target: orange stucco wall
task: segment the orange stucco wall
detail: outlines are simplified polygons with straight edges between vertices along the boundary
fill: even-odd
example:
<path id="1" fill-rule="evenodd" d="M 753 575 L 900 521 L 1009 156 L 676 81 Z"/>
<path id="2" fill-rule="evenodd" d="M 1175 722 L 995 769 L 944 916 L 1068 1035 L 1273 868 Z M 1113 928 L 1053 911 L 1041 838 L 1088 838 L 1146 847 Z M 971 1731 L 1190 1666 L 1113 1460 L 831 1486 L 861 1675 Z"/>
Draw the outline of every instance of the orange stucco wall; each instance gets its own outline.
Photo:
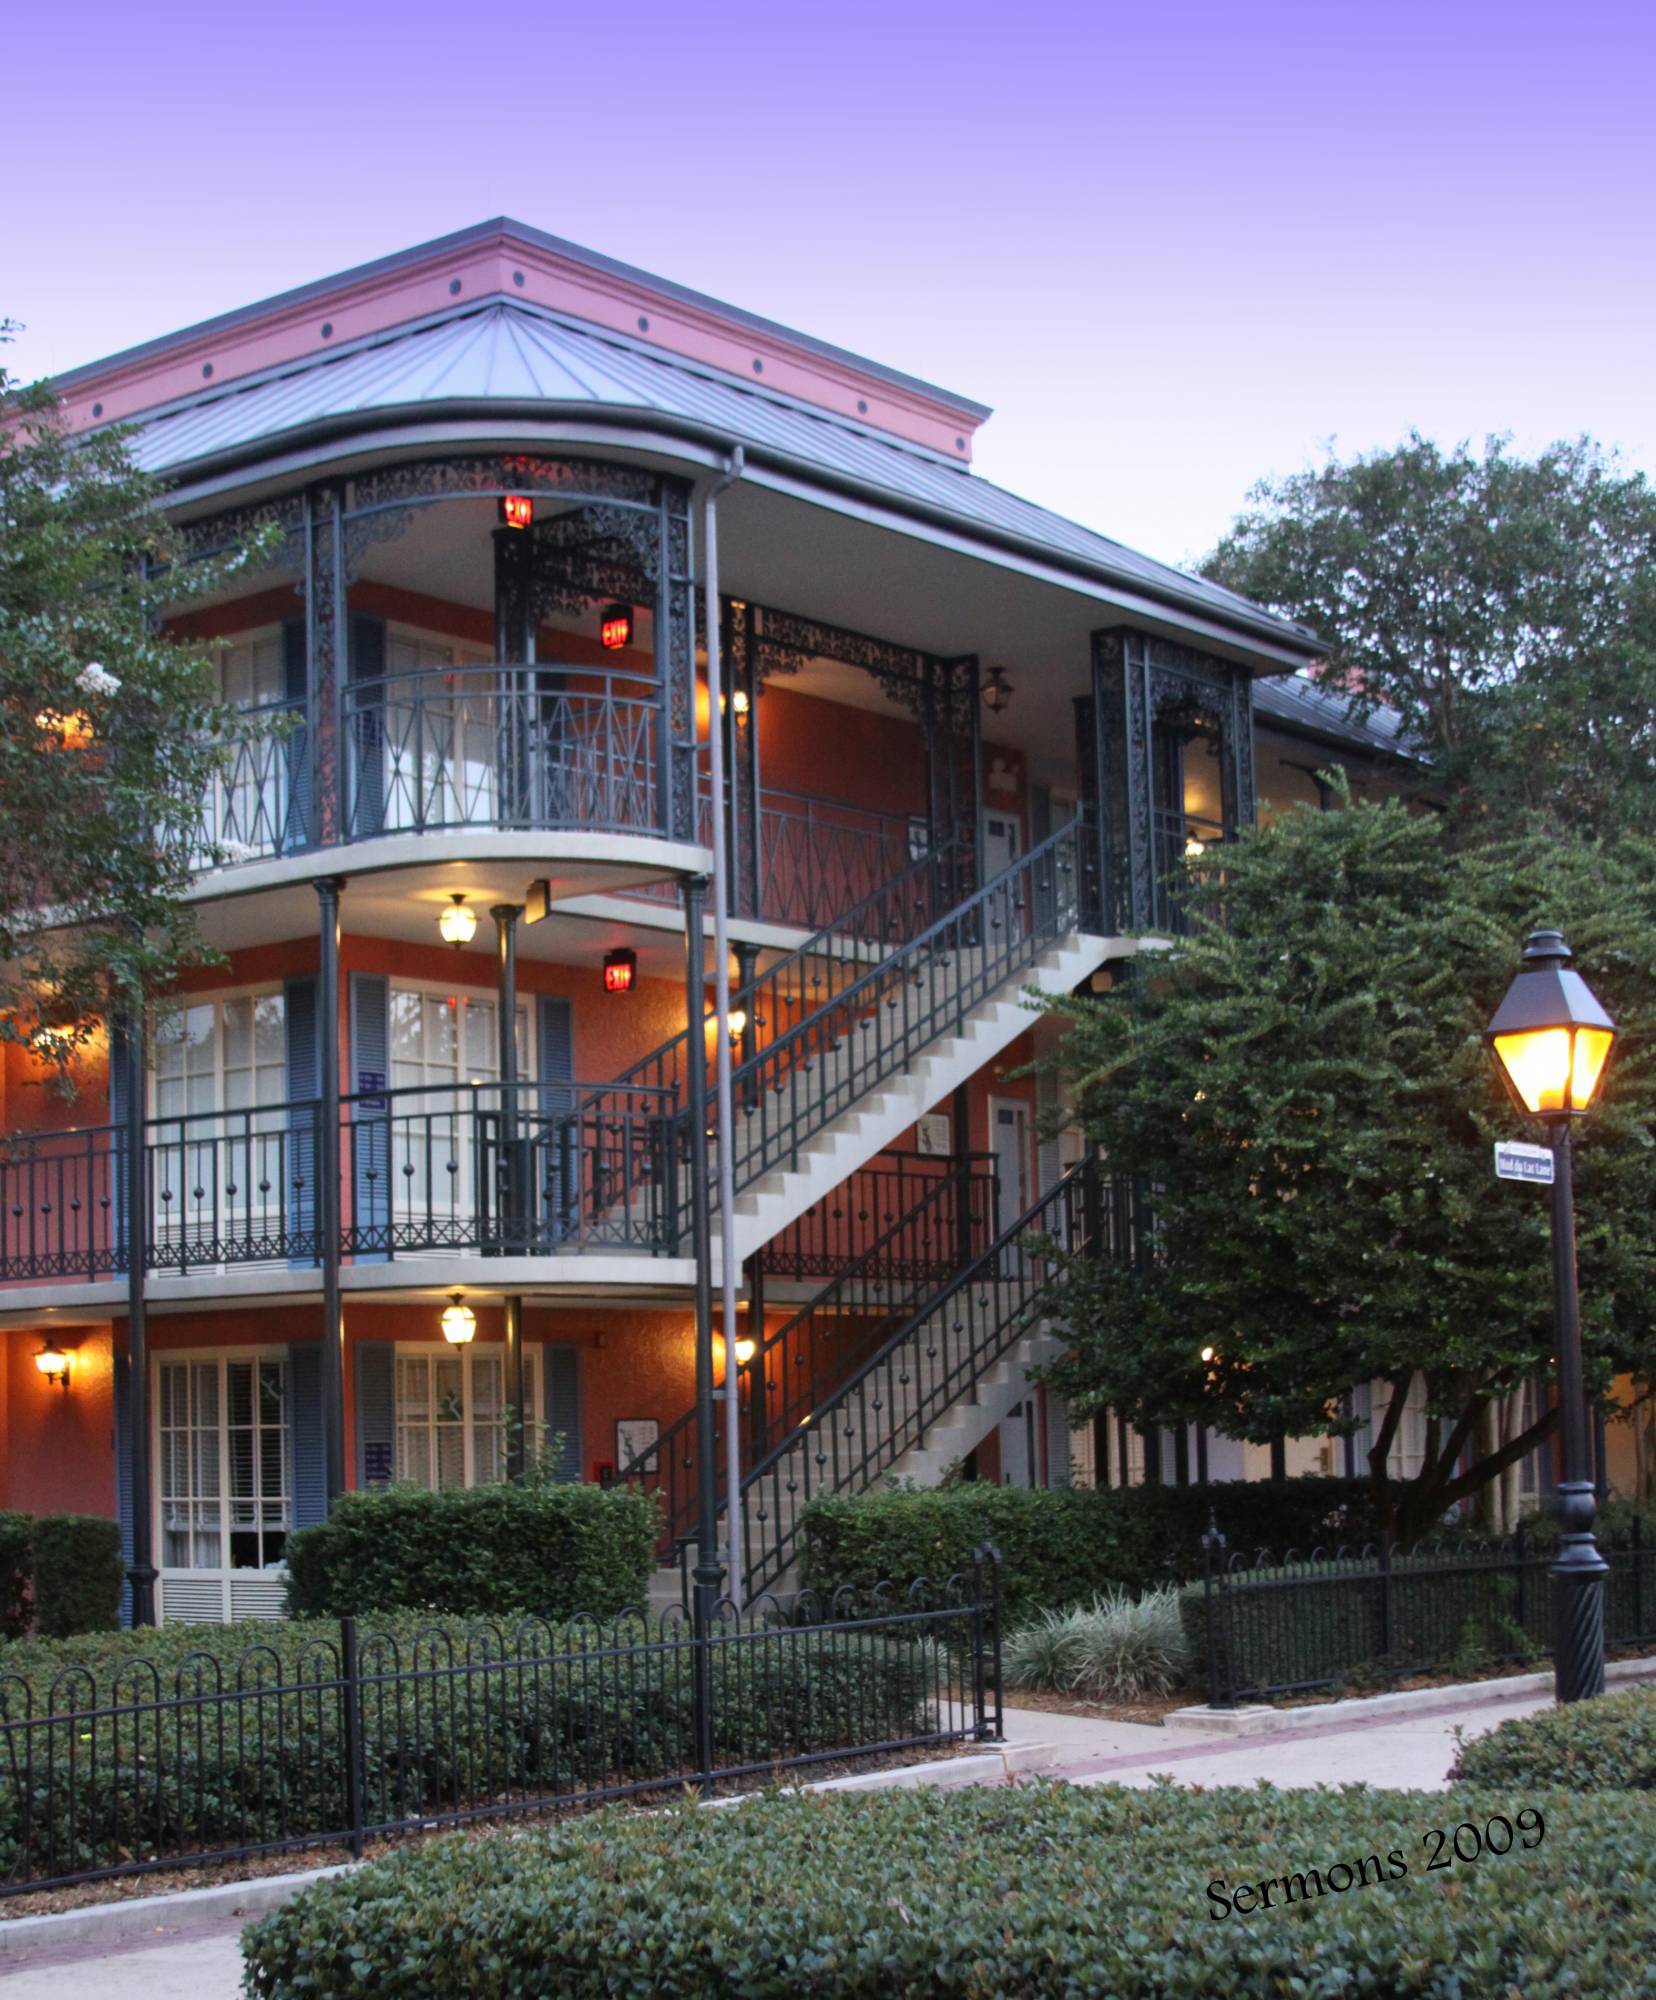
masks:
<path id="1" fill-rule="evenodd" d="M 0 1398 L 0 1439 L 5 1446 L 0 1462 L 0 1506 L 35 1513 L 66 1511 L 112 1514 L 114 1510 L 114 1397 L 111 1329 L 107 1326 L 64 1329 L 54 1338 L 71 1356 L 70 1386 L 66 1391 L 44 1380 L 33 1363 L 42 1343 L 39 1332 L 13 1328 L 3 1334 L 4 1391 Z"/>

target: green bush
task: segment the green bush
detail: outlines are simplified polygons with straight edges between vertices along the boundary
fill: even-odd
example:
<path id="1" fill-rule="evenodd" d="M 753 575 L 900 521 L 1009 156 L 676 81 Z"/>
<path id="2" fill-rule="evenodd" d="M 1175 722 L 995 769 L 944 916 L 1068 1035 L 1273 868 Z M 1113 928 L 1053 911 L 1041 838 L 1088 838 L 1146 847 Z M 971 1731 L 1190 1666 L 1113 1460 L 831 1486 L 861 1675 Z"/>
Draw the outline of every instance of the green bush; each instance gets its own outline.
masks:
<path id="1" fill-rule="evenodd" d="M 1169 1586 L 1148 1593 L 1136 1601 L 1121 1592 L 1100 1596 L 1092 1605 L 1042 1613 L 1035 1620 L 1012 1631 L 1003 1644 L 1003 1666 L 1006 1685 L 1121 1700 L 1168 1693 L 1189 1678 L 1192 1651 L 1181 1625 L 1179 1591 Z"/>
<path id="2" fill-rule="evenodd" d="M 295 1621 L 260 1627 L 175 1627 L 71 1641 L 21 1640 L 7 1650 L 0 1680 L 0 1720 L 35 1719 L 14 1741 L 10 1782 L 0 1782 L 0 1882 L 331 1833 L 346 1824 L 338 1625 Z M 366 1626 L 361 1639 L 364 1799 L 367 1822 L 386 1825 L 506 1799 L 555 1798 L 610 1786 L 672 1784 L 697 1768 L 691 1651 L 678 1631 L 630 1616 L 606 1625 L 417 1618 L 404 1613 Z M 734 1770 L 932 1732 L 936 1653 L 902 1635 L 831 1632 L 715 1644 L 712 1657 L 715 1766 Z M 91 1725 L 88 1710 L 125 1710 Z M 156 1703 L 208 1701 L 174 1711 Z"/>
<path id="3" fill-rule="evenodd" d="M 115 1629 L 119 1622 L 120 1595 L 126 1578 L 118 1524 L 101 1516 L 55 1514 L 41 1517 L 33 1523 L 33 1602 L 36 1627 L 45 1637 L 67 1637 Z"/>
<path id="4" fill-rule="evenodd" d="M 1083 1994 L 1133 2000 L 1351 1996 L 1647 2000 L 1656 1896 L 1656 1801 L 1635 1797 L 1385 1792 L 1076 1788 L 1039 1784 L 1012 1788 L 768 1797 L 728 1810 L 604 1815 L 522 1837 L 433 1843 L 316 1884 L 243 1934 L 248 1993 L 262 2000 L 494 2000 L 548 1994 L 574 2000 L 703 2000 L 714 1993 L 749 2000 L 885 2000 L 900 1993 L 935 2000 L 1054 2000 Z M 1537 1844 L 1428 1875 L 1425 1831 L 1517 1812 L 1537 1805 L 1545 1829 Z M 1308 1870 L 1304 1901 L 1224 1915 L 1232 1890 Z M 1322 1883 L 1338 1862 L 1351 1872 L 1373 1855 L 1365 1885 L 1337 1892 Z"/>
<path id="5" fill-rule="evenodd" d="M 16 1638 L 28 1629 L 30 1611 L 29 1601 L 33 1559 L 32 1552 L 33 1518 L 25 1513 L 0 1511 L 0 1637 Z"/>
<path id="6" fill-rule="evenodd" d="M 326 1522 L 297 1532 L 287 1543 L 289 1615 L 296 1617 L 343 1617 L 408 1607 L 464 1616 L 493 1616 L 526 1611 L 557 1620 L 584 1611 L 604 1618 L 643 1601 L 656 1560 L 659 1519 L 657 1499 L 631 1490 L 533 1480 L 519 1486 L 503 1484 L 434 1492 L 407 1486 L 345 1495 Z"/>
<path id="7" fill-rule="evenodd" d="M 1602 1790 L 1656 1791 L 1656 1687 L 1643 1687 L 1510 1720 L 1462 1746 L 1449 1778 L 1481 1785 L 1510 1788 L 1526 1794 L 1540 1786 L 1559 1786 L 1577 1793 Z"/>
<path id="8" fill-rule="evenodd" d="M 1278 1482 L 1236 1482 L 1184 1487 L 1030 1489 L 969 1483 L 934 1489 L 898 1489 L 814 1500 L 803 1513 L 802 1584 L 828 1594 L 845 1585 L 864 1591 L 884 1580 L 903 1587 L 919 1577 L 935 1580 L 970 1571 L 974 1552 L 986 1539 L 1000 1550 L 1007 1627 L 1043 1611 L 1077 1605 L 1114 1586 L 1136 1594 L 1201 1574 L 1201 1539 L 1213 1510 L 1233 1549 L 1361 1542 L 1371 1530 L 1366 1482 L 1306 1477 Z"/>

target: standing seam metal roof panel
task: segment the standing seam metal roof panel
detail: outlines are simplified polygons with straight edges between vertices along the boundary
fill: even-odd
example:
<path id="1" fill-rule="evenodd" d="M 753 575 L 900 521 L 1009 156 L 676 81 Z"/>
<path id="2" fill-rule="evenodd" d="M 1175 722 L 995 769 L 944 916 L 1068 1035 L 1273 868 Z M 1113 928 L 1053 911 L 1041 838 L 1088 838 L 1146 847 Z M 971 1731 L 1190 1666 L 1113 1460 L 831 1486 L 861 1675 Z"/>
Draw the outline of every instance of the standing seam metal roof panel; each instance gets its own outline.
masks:
<path id="1" fill-rule="evenodd" d="M 693 422 L 756 448 L 948 514 L 963 525 L 1003 533 L 1257 630 L 1310 654 L 1316 643 L 1304 629 L 1217 585 L 1147 557 L 940 459 L 695 364 L 566 322 L 513 302 L 496 301 L 368 341 L 354 351 L 321 354 L 244 385 L 229 383 L 143 421 L 133 454 L 148 471 L 170 473 L 252 447 L 318 422 L 426 404 L 535 402 L 633 410 Z"/>

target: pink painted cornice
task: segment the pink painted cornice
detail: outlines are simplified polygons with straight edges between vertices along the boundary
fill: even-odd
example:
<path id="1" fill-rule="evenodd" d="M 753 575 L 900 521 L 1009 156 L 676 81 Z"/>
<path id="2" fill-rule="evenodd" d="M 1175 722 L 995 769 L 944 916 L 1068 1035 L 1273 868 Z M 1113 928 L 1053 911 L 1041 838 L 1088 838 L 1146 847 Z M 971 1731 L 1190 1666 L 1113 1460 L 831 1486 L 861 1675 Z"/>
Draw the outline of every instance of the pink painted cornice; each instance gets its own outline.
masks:
<path id="1" fill-rule="evenodd" d="M 434 316 L 493 300 L 522 301 L 669 353 L 943 454 L 959 464 L 969 461 L 973 432 L 990 413 L 986 407 L 506 219 L 498 219 L 201 324 L 62 375 L 56 383 L 72 428 L 130 420 L 168 405 Z"/>

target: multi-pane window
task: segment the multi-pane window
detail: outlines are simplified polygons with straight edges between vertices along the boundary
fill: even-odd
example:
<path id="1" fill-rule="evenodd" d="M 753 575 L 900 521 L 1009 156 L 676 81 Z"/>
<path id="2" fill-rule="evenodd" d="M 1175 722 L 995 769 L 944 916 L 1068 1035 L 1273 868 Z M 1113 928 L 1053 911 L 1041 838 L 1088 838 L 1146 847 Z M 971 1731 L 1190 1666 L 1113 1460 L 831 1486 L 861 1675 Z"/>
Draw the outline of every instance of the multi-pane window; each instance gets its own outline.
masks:
<path id="1" fill-rule="evenodd" d="M 389 997 L 391 1086 L 397 1092 L 391 1121 L 389 1173 L 395 1219 L 432 1224 L 448 1219 L 468 1223 L 477 1210 L 479 1162 L 486 1158 L 491 1134 L 499 1133 L 500 1091 L 468 1087 L 497 1083 L 500 1073 L 496 1006 L 491 999 L 393 985 Z M 519 1076 L 531 1075 L 527 1006 L 522 1006 L 516 1019 Z"/>
<path id="2" fill-rule="evenodd" d="M 161 1514 L 161 1567 L 182 1570 L 260 1570 L 282 1561 L 290 1518 L 285 1364 L 279 1359 L 218 1357 L 206 1359 L 163 1359 L 158 1366 L 158 1486 Z"/>
<path id="3" fill-rule="evenodd" d="M 158 1241 L 199 1243 L 276 1225 L 282 1209 L 288 1137 L 280 1107 L 288 1097 L 284 996 L 274 992 L 197 1001 L 166 1007 L 157 1017 L 153 1085 L 153 1205 Z"/>
<path id="4" fill-rule="evenodd" d="M 506 1395 L 504 1352 L 499 1349 L 469 1347 L 428 1352 L 398 1350 L 395 1369 L 395 1477 L 431 1489 L 485 1484 L 505 1478 L 507 1463 L 509 1409 Z M 531 1415 L 537 1407 L 538 1356 L 526 1350 L 524 1363 L 531 1450 L 539 1430 Z"/>
<path id="5" fill-rule="evenodd" d="M 496 817 L 496 763 L 501 720 L 485 654 L 395 626 L 387 631 L 382 723 L 385 763 L 385 825 L 389 828 L 436 824 L 493 823 Z"/>

